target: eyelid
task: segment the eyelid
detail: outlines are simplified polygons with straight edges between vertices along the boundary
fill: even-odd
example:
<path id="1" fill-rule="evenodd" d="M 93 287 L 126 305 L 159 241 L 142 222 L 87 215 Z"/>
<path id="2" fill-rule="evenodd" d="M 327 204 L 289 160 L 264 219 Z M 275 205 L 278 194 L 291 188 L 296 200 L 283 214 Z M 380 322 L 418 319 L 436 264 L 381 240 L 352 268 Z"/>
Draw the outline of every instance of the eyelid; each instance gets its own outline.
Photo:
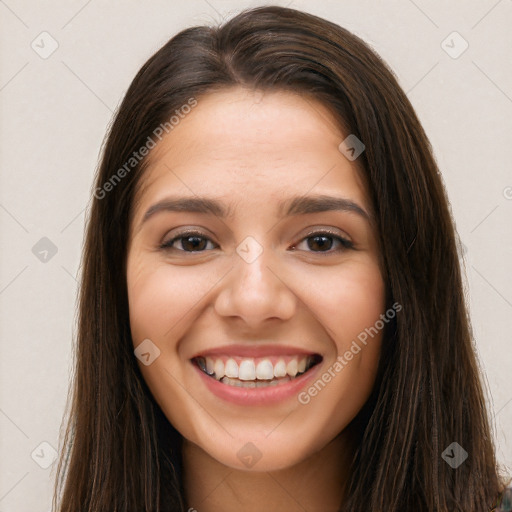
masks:
<path id="1" fill-rule="evenodd" d="M 343 231 L 330 228 L 318 227 L 316 226 L 312 228 L 309 228 L 307 234 L 303 235 L 301 239 L 320 233 L 325 234 L 330 234 L 334 236 L 342 238 L 349 242 L 353 242 L 352 241 L 351 237 Z"/>
<path id="2" fill-rule="evenodd" d="M 212 232 L 211 232 L 206 228 L 200 227 L 196 227 L 180 226 L 166 232 L 162 239 L 164 244 L 166 239 L 168 241 L 173 239 L 177 239 L 181 237 L 197 235 L 212 240 L 214 236 Z"/>

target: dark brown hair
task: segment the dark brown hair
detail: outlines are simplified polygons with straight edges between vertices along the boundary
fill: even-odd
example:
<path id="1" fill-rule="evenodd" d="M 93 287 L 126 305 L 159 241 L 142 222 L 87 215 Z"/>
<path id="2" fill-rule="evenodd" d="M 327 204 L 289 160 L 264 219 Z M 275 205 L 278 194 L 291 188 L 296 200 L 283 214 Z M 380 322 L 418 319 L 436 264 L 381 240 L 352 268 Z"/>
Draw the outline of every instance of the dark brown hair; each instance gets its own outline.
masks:
<path id="1" fill-rule="evenodd" d="M 455 229 L 444 187 L 428 140 L 413 109 L 391 70 L 365 42 L 342 27 L 304 12 L 280 7 L 263 7 L 245 11 L 218 27 L 191 27 L 177 34 L 144 64 L 132 82 L 116 114 L 104 146 L 88 219 L 81 271 L 74 384 L 54 494 L 54 505 L 61 512 L 184 511 L 185 507 L 181 470 L 181 437 L 157 406 L 136 364 L 130 332 L 126 282 L 126 260 L 130 218 L 136 191 L 148 158 L 129 168 L 126 163 L 173 113 L 191 100 L 220 89 L 236 86 L 266 91 L 280 90 L 313 97 L 331 110 L 346 135 L 355 134 L 367 147 L 358 160 L 375 212 L 387 287 L 388 306 L 396 301 L 403 307 L 383 341 L 378 377 L 371 398 L 356 419 L 360 436 L 342 511 L 360 512 L 367 511 L 488 511 L 505 485 L 500 479 L 464 295 Z M 470 454 L 465 462 L 453 470 L 440 455 L 454 441 Z M 111 179 L 124 165 L 126 171 L 120 180 Z"/>

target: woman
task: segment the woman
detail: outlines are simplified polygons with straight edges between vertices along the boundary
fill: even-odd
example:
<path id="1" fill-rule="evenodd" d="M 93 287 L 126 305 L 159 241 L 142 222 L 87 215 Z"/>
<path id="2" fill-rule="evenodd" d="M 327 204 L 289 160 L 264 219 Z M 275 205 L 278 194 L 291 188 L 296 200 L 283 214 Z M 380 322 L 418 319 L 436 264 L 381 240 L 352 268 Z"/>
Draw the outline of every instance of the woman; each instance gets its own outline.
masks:
<path id="1" fill-rule="evenodd" d="M 454 226 L 442 181 L 429 143 L 413 109 L 389 68 L 362 40 L 337 25 L 298 11 L 275 6 L 247 10 L 218 28 L 198 27 L 183 30 L 147 61 L 133 81 L 113 121 L 97 176 L 84 249 L 75 384 L 54 502 L 59 511 L 274 511 L 485 511 L 503 505 L 504 479 L 499 475 L 463 292 Z"/>

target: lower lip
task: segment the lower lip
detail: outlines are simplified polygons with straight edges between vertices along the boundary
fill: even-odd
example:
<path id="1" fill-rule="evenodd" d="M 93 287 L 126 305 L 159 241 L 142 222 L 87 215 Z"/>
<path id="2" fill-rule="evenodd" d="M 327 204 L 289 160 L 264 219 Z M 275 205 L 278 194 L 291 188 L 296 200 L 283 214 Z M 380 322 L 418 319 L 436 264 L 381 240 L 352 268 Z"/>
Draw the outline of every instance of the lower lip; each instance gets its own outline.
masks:
<path id="1" fill-rule="evenodd" d="M 281 383 L 276 385 L 257 388 L 252 388 L 238 387 L 224 384 L 207 375 L 195 364 L 191 363 L 202 379 L 210 391 L 218 397 L 226 401 L 239 405 L 264 405 L 273 404 L 284 401 L 298 394 L 313 378 L 316 374 L 321 363 L 318 363 L 302 375 L 284 383 Z"/>

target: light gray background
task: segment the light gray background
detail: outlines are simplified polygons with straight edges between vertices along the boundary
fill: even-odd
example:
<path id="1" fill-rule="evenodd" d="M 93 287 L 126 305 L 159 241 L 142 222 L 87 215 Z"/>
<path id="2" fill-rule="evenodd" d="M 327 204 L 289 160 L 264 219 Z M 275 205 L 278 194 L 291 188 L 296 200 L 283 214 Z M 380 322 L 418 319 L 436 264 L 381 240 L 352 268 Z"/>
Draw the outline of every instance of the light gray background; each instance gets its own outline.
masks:
<path id="1" fill-rule="evenodd" d="M 220 0 L 164 1 L 126 1 L 88 0 L 33 2 L 26 0 L 0 0 L 0 50 L 1 156 L 0 221 L 2 240 L 0 267 L 1 354 L 0 363 L 0 512 L 48 511 L 55 468 L 51 448 L 59 448 L 59 433 L 71 369 L 78 270 L 86 207 L 90 198 L 93 174 L 106 128 L 128 85 L 145 60 L 178 31 L 192 25 L 217 22 L 245 8 L 263 3 Z M 512 171 L 512 0 L 433 2 L 418 0 L 385 1 L 283 1 L 274 2 L 317 14 L 342 25 L 366 40 L 391 66 L 417 112 L 430 139 L 447 188 L 458 232 L 464 245 L 467 285 L 479 358 L 485 372 L 499 460 L 512 474 L 512 353 L 510 349 L 512 306 Z M 42 262 L 31 249 L 43 236 L 49 238 L 59 251 Z M 44 59 L 40 56 L 51 49 L 52 40 L 41 32 L 47 31 L 58 44 L 56 52 Z M 458 58 L 465 41 L 470 45 Z M 449 34 L 456 30 L 463 39 Z"/>

